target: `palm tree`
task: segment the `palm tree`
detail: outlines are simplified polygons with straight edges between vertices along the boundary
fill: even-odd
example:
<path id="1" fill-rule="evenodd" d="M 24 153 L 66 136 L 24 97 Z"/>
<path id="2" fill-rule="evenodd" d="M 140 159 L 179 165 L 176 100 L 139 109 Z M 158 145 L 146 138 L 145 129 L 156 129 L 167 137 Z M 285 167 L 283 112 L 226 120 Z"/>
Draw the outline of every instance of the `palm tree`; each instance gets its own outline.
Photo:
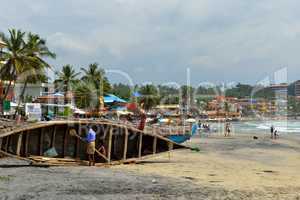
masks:
<path id="1" fill-rule="evenodd" d="M 58 88 L 63 89 L 65 96 L 65 102 L 66 100 L 66 96 L 69 91 L 72 91 L 72 87 L 76 85 L 75 84 L 78 82 L 77 76 L 81 73 L 80 72 L 76 72 L 73 66 L 68 64 L 63 66 L 61 71 L 55 73 L 59 77 L 55 80 L 55 84 L 59 85 L 58 86 Z"/>
<path id="2" fill-rule="evenodd" d="M 4 33 L 0 33 L 0 37 L 5 44 L 6 42 L 6 50 L 2 52 L 1 59 L 0 61 L 4 63 L 0 69 L 0 77 L 1 81 L 4 80 L 9 81 L 9 84 L 7 85 L 5 94 L 0 96 L 0 103 L 2 103 L 6 98 L 12 86 L 13 88 L 14 86 L 17 75 L 18 74 L 22 71 L 24 64 L 28 62 L 29 60 L 27 59 L 24 39 L 25 33 L 20 30 L 11 29 L 10 31 L 9 29 L 9 36 L 6 36 Z"/>
<path id="3" fill-rule="evenodd" d="M 81 80 L 89 84 L 90 85 L 91 83 L 94 91 L 90 91 L 96 93 L 98 99 L 99 99 L 97 108 L 99 109 L 101 103 L 100 101 L 100 97 L 104 95 L 103 94 L 107 93 L 111 88 L 110 84 L 107 78 L 106 76 L 105 78 L 105 71 L 101 68 L 99 68 L 97 63 L 93 63 L 88 66 L 88 69 L 82 68 L 80 69 L 82 70 L 84 74 Z"/>
<path id="4" fill-rule="evenodd" d="M 46 41 L 43 39 L 41 39 L 39 35 L 30 33 L 27 36 L 27 40 L 24 47 L 26 51 L 27 60 L 30 61 L 23 65 L 22 72 L 23 73 L 19 75 L 18 81 L 19 80 L 24 83 L 20 96 L 17 109 L 15 114 L 16 114 L 20 105 L 20 103 L 24 101 L 24 96 L 26 88 L 28 83 L 47 82 L 48 78 L 45 74 L 45 69 L 47 68 L 51 68 L 51 67 L 43 58 L 47 57 L 54 58 L 57 56 L 54 53 L 50 51 L 46 45 Z"/>
<path id="5" fill-rule="evenodd" d="M 101 68 L 97 67 L 100 66 L 96 63 L 93 63 L 88 66 L 88 69 L 82 68 L 80 69 L 83 71 L 84 75 L 82 78 L 83 81 L 90 81 L 94 83 L 95 88 L 98 92 L 102 94 L 108 92 L 111 88 L 111 87 L 107 78 L 106 76 L 105 78 L 105 71 Z"/>

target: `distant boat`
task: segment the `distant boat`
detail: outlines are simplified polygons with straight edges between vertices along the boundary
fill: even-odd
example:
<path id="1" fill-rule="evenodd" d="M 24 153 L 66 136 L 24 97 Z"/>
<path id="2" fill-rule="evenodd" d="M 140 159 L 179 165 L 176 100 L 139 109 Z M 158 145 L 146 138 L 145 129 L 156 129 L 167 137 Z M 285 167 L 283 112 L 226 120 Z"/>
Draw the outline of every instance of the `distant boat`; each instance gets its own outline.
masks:
<path id="1" fill-rule="evenodd" d="M 193 136 L 197 133 L 198 127 L 198 125 L 197 124 L 193 124 L 192 129 L 191 127 L 191 132 L 189 133 L 180 135 L 180 134 L 175 135 L 171 135 L 167 136 L 167 138 L 176 143 L 179 144 L 183 143 L 189 140 Z"/>

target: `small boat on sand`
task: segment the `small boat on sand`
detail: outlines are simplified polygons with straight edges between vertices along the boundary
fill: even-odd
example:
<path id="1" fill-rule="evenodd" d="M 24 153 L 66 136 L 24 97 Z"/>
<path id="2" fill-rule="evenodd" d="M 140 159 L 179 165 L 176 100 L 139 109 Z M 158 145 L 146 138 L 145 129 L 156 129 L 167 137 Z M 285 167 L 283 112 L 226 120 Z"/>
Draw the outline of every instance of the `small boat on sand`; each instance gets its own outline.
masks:
<path id="1" fill-rule="evenodd" d="M 191 129 L 190 133 L 182 134 L 171 135 L 167 136 L 167 138 L 176 143 L 179 144 L 183 143 L 191 139 L 191 137 L 195 135 L 196 134 L 198 129 L 198 125 L 197 124 L 193 124 L 192 128 Z"/>

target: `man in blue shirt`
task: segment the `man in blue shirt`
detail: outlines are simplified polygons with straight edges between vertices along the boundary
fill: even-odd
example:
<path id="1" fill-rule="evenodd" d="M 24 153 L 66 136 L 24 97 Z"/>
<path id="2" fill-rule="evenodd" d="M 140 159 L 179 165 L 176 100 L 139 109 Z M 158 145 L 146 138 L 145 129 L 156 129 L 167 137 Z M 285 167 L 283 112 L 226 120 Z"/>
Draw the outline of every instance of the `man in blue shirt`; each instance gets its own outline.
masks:
<path id="1" fill-rule="evenodd" d="M 87 151 L 86 151 L 88 155 L 89 162 L 89 166 L 95 165 L 95 155 L 94 157 L 95 151 L 95 145 L 96 135 L 95 131 L 90 127 L 92 126 L 89 126 L 89 130 L 87 136 L 86 135 L 86 140 L 88 144 L 87 145 Z"/>

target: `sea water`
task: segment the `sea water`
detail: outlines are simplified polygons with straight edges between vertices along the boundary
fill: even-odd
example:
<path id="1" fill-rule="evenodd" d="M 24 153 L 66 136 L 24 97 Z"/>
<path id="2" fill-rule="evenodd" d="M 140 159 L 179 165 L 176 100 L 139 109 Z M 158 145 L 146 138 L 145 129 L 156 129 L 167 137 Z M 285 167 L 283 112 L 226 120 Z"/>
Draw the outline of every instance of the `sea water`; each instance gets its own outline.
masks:
<path id="1" fill-rule="evenodd" d="M 258 120 L 256 121 L 248 121 L 232 122 L 230 123 L 232 132 L 235 133 L 253 133 L 270 134 L 270 126 L 271 128 L 272 124 L 276 131 L 277 130 L 278 134 L 299 134 L 300 136 L 300 121 L 298 120 Z M 220 133 L 224 132 L 224 123 L 215 123 L 211 124 L 212 129 Z"/>

